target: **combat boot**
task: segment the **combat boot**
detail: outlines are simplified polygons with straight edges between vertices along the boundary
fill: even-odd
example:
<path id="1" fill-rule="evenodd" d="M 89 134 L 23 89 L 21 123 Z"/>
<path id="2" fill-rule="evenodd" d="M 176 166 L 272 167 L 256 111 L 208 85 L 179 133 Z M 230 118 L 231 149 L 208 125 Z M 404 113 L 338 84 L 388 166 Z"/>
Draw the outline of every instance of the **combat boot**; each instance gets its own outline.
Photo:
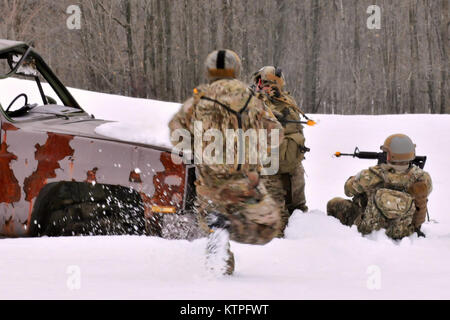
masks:
<path id="1" fill-rule="evenodd" d="M 230 234 L 229 230 L 231 225 L 230 221 L 222 214 L 218 213 L 210 213 L 207 218 L 207 221 L 210 231 L 207 244 L 206 266 L 208 271 L 209 272 L 216 276 L 228 275 L 232 275 L 234 271 L 234 264 L 235 262 L 233 253 L 230 250 Z"/>
<path id="2" fill-rule="evenodd" d="M 297 208 L 300 210 L 304 213 L 308 213 L 309 211 L 309 210 L 308 206 L 304 205 L 301 205 Z"/>

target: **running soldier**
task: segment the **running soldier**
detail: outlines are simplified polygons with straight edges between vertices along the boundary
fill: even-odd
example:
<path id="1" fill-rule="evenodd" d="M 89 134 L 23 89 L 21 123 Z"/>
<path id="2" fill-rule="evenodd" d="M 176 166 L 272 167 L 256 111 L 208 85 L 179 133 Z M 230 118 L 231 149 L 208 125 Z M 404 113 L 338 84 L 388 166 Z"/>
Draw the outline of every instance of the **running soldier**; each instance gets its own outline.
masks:
<path id="1" fill-rule="evenodd" d="M 253 75 L 252 83 L 252 88 L 271 110 L 283 126 L 284 139 L 280 146 L 280 169 L 277 175 L 273 175 L 264 177 L 264 182 L 269 192 L 279 204 L 282 209 L 282 231 L 279 236 L 283 236 L 285 227 L 287 226 L 289 218 L 296 209 L 306 212 L 309 210 L 306 204 L 304 170 L 302 163 L 304 159 L 304 154 L 308 150 L 305 146 L 305 138 L 303 132 L 303 127 L 300 121 L 300 114 L 304 115 L 289 92 L 284 90 L 285 84 L 285 78 L 281 69 L 271 66 L 265 66 Z"/>
<path id="2" fill-rule="evenodd" d="M 432 182 L 429 174 L 410 162 L 416 158 L 415 151 L 416 147 L 408 136 L 401 134 L 396 134 L 387 138 L 381 149 L 387 153 L 387 163 L 375 166 L 362 171 L 355 176 L 349 178 L 345 185 L 345 194 L 354 199 L 350 200 L 339 198 L 332 199 L 327 205 L 327 214 L 340 220 L 342 224 L 349 226 L 356 225 L 359 232 L 365 235 L 382 228 L 386 229 L 386 235 L 393 239 L 400 239 L 408 236 L 415 232 L 420 236 L 424 236 L 421 230 L 421 226 L 426 220 L 428 197 L 432 190 Z"/>
<path id="3" fill-rule="evenodd" d="M 226 141 L 223 146 L 213 157 L 221 153 L 227 156 L 227 161 L 209 161 L 215 159 L 205 159 L 201 162 L 196 152 L 197 174 L 196 188 L 198 199 L 199 223 L 204 226 L 209 234 L 207 249 L 207 268 L 216 274 L 232 274 L 234 270 L 234 256 L 230 250 L 229 239 L 242 243 L 264 245 L 278 235 L 280 228 L 280 209 L 267 192 L 260 177 L 262 168 L 260 159 L 254 164 L 249 161 L 251 144 L 244 143 L 245 159 L 244 164 L 234 156 L 234 151 L 242 147 L 240 138 L 233 137 L 232 141 Z M 247 85 L 236 79 L 240 75 L 241 63 L 237 54 L 229 50 L 213 51 L 207 58 L 205 64 L 209 84 L 201 85 L 195 89 L 193 97 L 187 100 L 169 124 L 171 133 L 178 129 L 187 129 L 192 137 L 203 136 L 209 129 L 221 133 L 224 138 L 228 131 L 236 132 L 240 129 L 245 132 L 250 129 L 264 129 L 268 136 L 269 153 L 278 149 L 279 145 L 269 146 L 273 135 L 282 140 L 282 127 L 270 110 L 249 90 Z M 197 142 L 201 147 L 202 151 L 208 148 L 206 141 Z M 231 163 L 227 162 L 230 151 L 233 156 Z M 180 141 L 172 141 L 175 145 Z"/>

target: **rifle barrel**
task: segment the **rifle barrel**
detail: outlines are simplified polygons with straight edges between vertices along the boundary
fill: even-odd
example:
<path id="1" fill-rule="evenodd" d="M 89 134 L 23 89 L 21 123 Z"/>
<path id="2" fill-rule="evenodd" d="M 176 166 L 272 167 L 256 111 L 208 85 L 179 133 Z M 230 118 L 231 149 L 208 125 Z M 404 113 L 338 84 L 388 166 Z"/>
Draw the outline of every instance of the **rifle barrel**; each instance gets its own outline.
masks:
<path id="1" fill-rule="evenodd" d="M 335 155 L 337 157 L 346 156 L 350 156 L 355 157 L 355 154 L 349 154 L 338 152 L 336 152 Z"/>
<path id="2" fill-rule="evenodd" d="M 355 153 L 355 155 L 357 158 L 364 159 L 379 159 L 379 158 L 382 153 L 374 152 L 360 152 L 362 151 Z"/>
<path id="3" fill-rule="evenodd" d="M 278 119 L 280 121 L 278 122 L 285 123 L 289 123 L 304 124 L 308 124 L 308 122 L 304 121 L 292 120 L 280 119 L 282 120 Z"/>
<path id="4" fill-rule="evenodd" d="M 365 159 L 378 160 L 378 164 L 386 163 L 387 161 L 387 156 L 385 152 L 377 153 L 379 152 L 366 152 L 362 151 L 361 153 L 357 147 L 355 151 L 353 154 L 351 154 L 336 152 L 335 155 L 336 157 L 349 156 L 355 157 L 361 159 Z M 417 166 L 422 169 L 424 169 L 427 160 L 427 156 L 416 156 L 416 158 L 410 162 L 412 163 L 412 164 Z"/>

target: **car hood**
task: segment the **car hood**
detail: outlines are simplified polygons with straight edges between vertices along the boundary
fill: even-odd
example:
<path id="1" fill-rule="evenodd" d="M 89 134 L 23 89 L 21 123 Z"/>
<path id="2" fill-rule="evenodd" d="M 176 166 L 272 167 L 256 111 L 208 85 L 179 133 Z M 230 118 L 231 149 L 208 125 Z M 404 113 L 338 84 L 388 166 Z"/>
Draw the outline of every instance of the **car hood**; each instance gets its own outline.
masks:
<path id="1" fill-rule="evenodd" d="M 123 144 L 123 143 L 165 151 L 172 152 L 169 148 L 163 146 L 153 145 L 124 140 L 120 140 L 102 135 L 96 132 L 96 128 L 103 124 L 115 122 L 101 119 L 96 119 L 86 115 L 80 116 L 72 116 L 68 118 L 54 118 L 45 120 L 26 122 L 28 123 L 20 123 L 19 127 L 24 130 L 42 132 L 50 132 L 71 135 L 91 139 L 111 141 Z"/>

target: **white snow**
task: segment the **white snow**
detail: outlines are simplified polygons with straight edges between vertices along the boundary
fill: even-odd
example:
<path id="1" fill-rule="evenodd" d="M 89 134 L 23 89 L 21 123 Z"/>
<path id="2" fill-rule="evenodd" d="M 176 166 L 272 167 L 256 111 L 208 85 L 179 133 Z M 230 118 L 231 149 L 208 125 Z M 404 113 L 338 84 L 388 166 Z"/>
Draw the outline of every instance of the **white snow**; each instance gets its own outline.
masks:
<path id="1" fill-rule="evenodd" d="M 448 168 L 450 140 L 450 115 L 339 116 L 335 115 L 310 115 L 316 120 L 321 120 L 318 126 L 305 129 L 307 144 L 312 150 L 304 163 L 307 174 L 307 199 L 311 212 L 306 214 L 298 212 L 293 215 L 286 233 L 286 239 L 276 239 L 264 246 L 244 245 L 232 242 L 231 248 L 235 255 L 236 271 L 234 276 L 211 280 L 205 269 L 206 238 L 192 242 L 145 237 L 99 237 L 16 239 L 2 239 L 0 249 L 0 299 L 263 299 L 450 299 L 450 211 L 448 207 L 450 172 Z M 374 164 L 372 161 L 347 158 L 336 159 L 331 156 L 337 151 L 352 153 L 356 145 L 363 151 L 378 151 L 385 138 L 392 133 L 404 133 L 410 135 L 417 145 L 417 154 L 429 156 L 426 168 L 433 178 L 434 188 L 429 200 L 429 211 L 433 221 L 424 225 L 425 239 L 414 236 L 398 241 L 389 240 L 382 231 L 363 237 L 355 229 L 343 226 L 336 220 L 325 215 L 327 201 L 336 196 L 343 196 L 343 185 L 347 178 Z M 86 110 L 99 118 L 120 121 L 102 129 L 107 134 L 135 141 L 169 145 L 167 124 L 172 115 L 178 110 L 178 104 L 139 99 L 135 99 L 71 89 L 75 97 Z M 0 96 L 5 88 L 2 81 Z"/>
<path id="2" fill-rule="evenodd" d="M 169 138 L 169 130 L 167 125 L 170 120 L 172 115 L 178 111 L 180 105 L 177 103 L 166 102 L 144 99 L 131 98 L 115 95 L 104 94 L 76 89 L 71 89 L 71 92 L 80 105 L 90 114 L 94 114 L 96 118 L 101 119 L 119 121 L 112 123 L 108 123 L 100 126 L 96 129 L 96 133 L 121 140 L 136 142 L 169 147 L 172 147 Z"/>

